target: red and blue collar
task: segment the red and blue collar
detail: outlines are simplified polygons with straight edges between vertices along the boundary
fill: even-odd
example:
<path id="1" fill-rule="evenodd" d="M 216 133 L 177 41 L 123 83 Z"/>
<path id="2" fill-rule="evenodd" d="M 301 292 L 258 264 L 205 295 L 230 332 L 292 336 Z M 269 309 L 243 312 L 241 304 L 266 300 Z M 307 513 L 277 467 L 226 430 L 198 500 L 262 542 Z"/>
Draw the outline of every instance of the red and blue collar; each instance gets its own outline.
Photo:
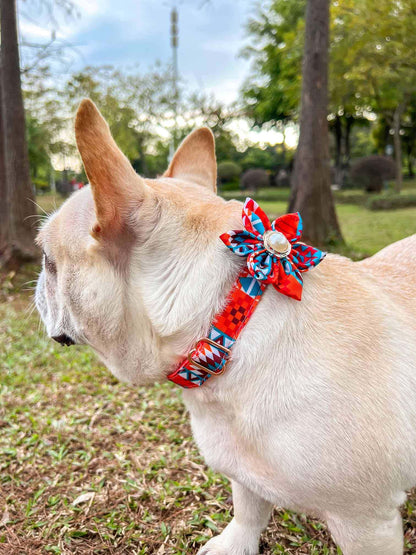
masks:
<path id="1" fill-rule="evenodd" d="M 242 215 L 244 229 L 221 234 L 220 238 L 229 249 L 239 256 L 247 258 L 247 264 L 237 277 L 222 311 L 215 316 L 207 336 L 199 340 L 183 362 L 168 376 L 169 380 L 185 388 L 193 388 L 201 386 L 209 378 L 223 373 L 231 354 L 231 349 L 257 306 L 268 284 L 272 284 L 277 291 L 296 300 L 301 300 L 303 285 L 302 273 L 317 265 L 324 258 L 326 253 L 300 242 L 302 231 L 302 220 L 299 213 L 288 214 L 278 218 L 271 223 L 264 212 L 253 199 L 247 198 L 244 204 Z"/>

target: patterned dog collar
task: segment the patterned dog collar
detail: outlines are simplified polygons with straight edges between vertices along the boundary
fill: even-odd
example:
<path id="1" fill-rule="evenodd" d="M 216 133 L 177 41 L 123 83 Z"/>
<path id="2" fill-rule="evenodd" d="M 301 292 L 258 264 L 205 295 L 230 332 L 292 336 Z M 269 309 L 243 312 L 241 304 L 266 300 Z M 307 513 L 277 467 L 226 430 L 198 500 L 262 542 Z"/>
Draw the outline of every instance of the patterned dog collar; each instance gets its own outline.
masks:
<path id="1" fill-rule="evenodd" d="M 302 221 L 299 213 L 287 214 L 270 223 L 268 217 L 253 199 L 247 198 L 243 207 L 242 218 L 245 230 L 231 231 L 220 236 L 225 245 L 239 256 L 247 258 L 247 266 L 239 273 L 228 297 L 224 309 L 215 316 L 207 337 L 199 340 L 183 362 L 168 376 L 169 380 L 185 388 L 199 387 L 209 378 L 223 373 L 231 354 L 231 349 L 257 306 L 268 283 L 272 284 L 277 291 L 296 300 L 301 300 L 303 285 L 302 273 L 317 265 L 324 257 L 326 253 L 298 241 L 302 234 Z"/>

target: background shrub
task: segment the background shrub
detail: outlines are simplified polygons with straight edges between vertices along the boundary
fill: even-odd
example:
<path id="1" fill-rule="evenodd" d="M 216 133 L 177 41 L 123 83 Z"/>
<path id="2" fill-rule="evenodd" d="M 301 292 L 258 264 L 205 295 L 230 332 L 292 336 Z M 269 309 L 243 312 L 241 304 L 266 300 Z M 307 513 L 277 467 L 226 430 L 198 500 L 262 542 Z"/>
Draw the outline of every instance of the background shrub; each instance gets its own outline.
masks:
<path id="1" fill-rule="evenodd" d="M 237 182 L 242 172 L 241 167 L 237 163 L 230 160 L 226 160 L 219 163 L 217 168 L 218 172 L 218 179 L 220 184 L 231 182 Z"/>
<path id="2" fill-rule="evenodd" d="M 416 207 L 416 194 L 401 195 L 397 194 L 392 194 L 388 195 L 380 195 L 374 196 L 367 201 L 366 206 L 371 210 L 388 210 L 400 208 Z"/>
<path id="3" fill-rule="evenodd" d="M 240 181 L 240 185 L 241 189 L 246 190 L 256 191 L 260 188 L 267 187 L 269 186 L 269 176 L 267 172 L 263 169 L 258 168 L 254 168 L 246 171 L 242 176 Z"/>
<path id="4" fill-rule="evenodd" d="M 351 179 L 356 185 L 363 188 L 368 192 L 381 192 L 383 187 L 383 182 L 394 179 L 396 170 L 394 161 L 391 158 L 383 156 L 373 155 L 360 159 L 354 163 L 351 169 Z"/>

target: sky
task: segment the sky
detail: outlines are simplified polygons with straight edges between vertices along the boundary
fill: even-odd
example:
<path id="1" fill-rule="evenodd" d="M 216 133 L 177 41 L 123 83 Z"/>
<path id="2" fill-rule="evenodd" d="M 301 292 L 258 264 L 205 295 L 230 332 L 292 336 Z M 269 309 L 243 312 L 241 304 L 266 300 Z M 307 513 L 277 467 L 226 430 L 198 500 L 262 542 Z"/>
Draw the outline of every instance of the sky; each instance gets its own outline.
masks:
<path id="1" fill-rule="evenodd" d="M 72 72 L 89 65 L 111 64 L 117 67 L 130 67 L 138 64 L 144 71 L 158 61 L 165 63 L 171 61 L 170 32 L 170 10 L 175 0 L 75 0 L 80 16 L 76 20 L 60 16 L 57 37 L 76 46 L 77 54 L 73 57 Z M 177 0 L 176 5 L 179 12 L 179 39 L 178 62 L 181 79 L 189 89 L 212 94 L 226 104 L 237 100 L 240 88 L 249 74 L 250 62 L 238 55 L 243 47 L 249 43 L 244 26 L 255 11 L 256 0 Z M 41 3 L 19 1 L 19 25 L 21 34 L 26 40 L 37 41 L 49 40 L 52 27 L 45 13 L 40 10 Z M 251 132 L 247 124 L 240 121 L 238 131 L 254 141 L 277 143 L 281 141 L 281 135 L 275 131 Z"/>

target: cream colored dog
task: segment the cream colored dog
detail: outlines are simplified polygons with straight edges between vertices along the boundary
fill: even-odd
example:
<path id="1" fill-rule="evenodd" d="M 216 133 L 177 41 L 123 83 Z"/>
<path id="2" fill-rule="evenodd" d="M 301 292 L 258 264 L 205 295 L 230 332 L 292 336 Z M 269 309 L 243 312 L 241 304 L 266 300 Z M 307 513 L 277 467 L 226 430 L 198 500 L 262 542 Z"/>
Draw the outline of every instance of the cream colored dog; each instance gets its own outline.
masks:
<path id="1" fill-rule="evenodd" d="M 314 515 L 326 521 L 336 542 L 346 555 L 400 555 L 403 550 L 402 523 L 398 508 L 406 498 L 405 491 L 416 483 L 416 235 L 388 247 L 370 259 L 358 263 L 330 254 L 319 267 L 305 275 L 303 300 L 299 303 L 268 288 L 251 320 L 236 343 L 226 372 L 196 389 L 185 390 L 183 396 L 191 415 L 194 437 L 208 464 L 232 480 L 235 517 L 222 533 L 202 547 L 199 554 L 238 555 L 257 553 L 260 533 L 266 527 L 273 504 Z M 154 180 L 139 178 L 115 143 L 104 120 L 92 102 L 85 99 L 77 112 L 76 139 L 91 185 L 72 196 L 47 222 L 37 238 L 46 255 L 36 291 L 37 304 L 50 336 L 63 343 L 90 344 L 116 376 L 135 385 L 163 381 L 201 337 L 205 336 L 214 315 L 219 311 L 244 260 L 233 255 L 219 240 L 220 233 L 241 228 L 241 203 L 225 201 L 216 195 L 216 166 L 213 136 L 206 128 L 194 132 L 181 144 L 164 176 Z"/>

